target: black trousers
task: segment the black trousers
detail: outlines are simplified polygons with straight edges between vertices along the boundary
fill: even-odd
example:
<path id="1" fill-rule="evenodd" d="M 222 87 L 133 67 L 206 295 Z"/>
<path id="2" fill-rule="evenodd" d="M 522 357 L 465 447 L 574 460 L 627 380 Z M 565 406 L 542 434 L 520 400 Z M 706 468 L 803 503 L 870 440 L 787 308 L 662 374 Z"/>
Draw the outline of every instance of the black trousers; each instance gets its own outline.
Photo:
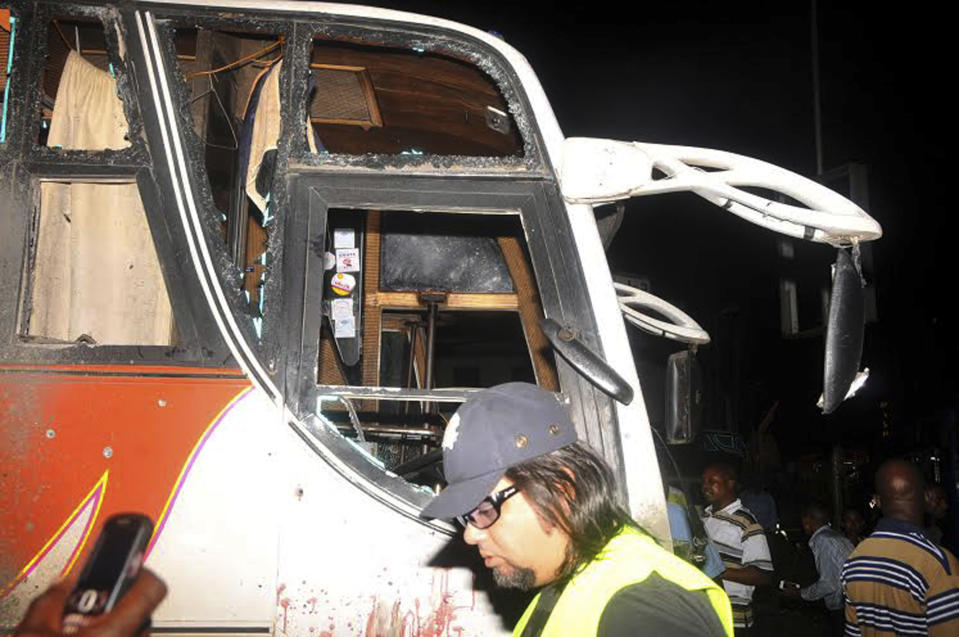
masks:
<path id="1" fill-rule="evenodd" d="M 841 637 L 844 635 L 845 627 L 845 610 L 842 608 L 837 610 L 826 610 L 827 620 L 827 625 L 829 629 L 829 635 L 832 637 Z"/>

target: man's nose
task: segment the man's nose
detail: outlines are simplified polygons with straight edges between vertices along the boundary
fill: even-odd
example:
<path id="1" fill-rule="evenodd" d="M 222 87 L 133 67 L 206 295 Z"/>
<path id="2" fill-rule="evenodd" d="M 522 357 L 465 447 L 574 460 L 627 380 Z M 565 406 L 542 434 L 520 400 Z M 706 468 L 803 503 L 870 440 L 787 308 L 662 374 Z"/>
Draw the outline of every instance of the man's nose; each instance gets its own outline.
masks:
<path id="1" fill-rule="evenodd" d="M 478 529 L 471 524 L 467 524 L 463 533 L 464 540 L 467 544 L 474 545 L 478 544 L 485 536 L 485 530 Z"/>

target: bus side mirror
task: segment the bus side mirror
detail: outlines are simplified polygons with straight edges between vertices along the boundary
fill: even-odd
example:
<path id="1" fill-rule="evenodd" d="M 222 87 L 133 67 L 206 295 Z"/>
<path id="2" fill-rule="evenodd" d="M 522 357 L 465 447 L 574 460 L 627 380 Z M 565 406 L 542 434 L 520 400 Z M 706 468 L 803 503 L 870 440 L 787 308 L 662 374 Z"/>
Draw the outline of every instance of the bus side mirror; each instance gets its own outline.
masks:
<path id="1" fill-rule="evenodd" d="M 667 361 L 666 380 L 665 438 L 668 444 L 687 444 L 695 439 L 701 428 L 703 397 L 701 368 L 692 350 L 685 350 L 671 355 Z"/>
<path id="2" fill-rule="evenodd" d="M 834 268 L 832 289 L 826 330 L 824 364 L 823 414 L 829 414 L 835 411 L 846 397 L 859 369 L 863 345 L 865 310 L 865 296 L 861 272 L 858 262 L 858 246 L 851 249 L 839 248 Z"/>

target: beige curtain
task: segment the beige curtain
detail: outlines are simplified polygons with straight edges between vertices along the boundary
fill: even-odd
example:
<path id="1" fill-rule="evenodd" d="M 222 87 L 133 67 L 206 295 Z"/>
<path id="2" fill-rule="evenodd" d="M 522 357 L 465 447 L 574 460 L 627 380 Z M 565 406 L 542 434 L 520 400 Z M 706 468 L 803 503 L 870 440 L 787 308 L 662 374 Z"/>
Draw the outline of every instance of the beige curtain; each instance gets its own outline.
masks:
<path id="1" fill-rule="evenodd" d="M 245 190 L 248 196 L 261 211 L 265 213 L 267 204 L 265 197 L 261 196 L 256 188 L 256 181 L 264 154 L 277 147 L 281 126 L 281 104 L 279 86 L 282 61 L 278 61 L 273 65 L 262 71 L 253 82 L 251 86 L 255 86 L 264 77 L 258 101 L 253 107 L 256 111 L 251 139 L 249 158 L 247 166 Z M 308 146 L 312 154 L 317 154 L 317 147 L 308 114 L 306 121 Z M 251 106 L 249 98 L 244 112 L 248 112 Z"/>
<path id="2" fill-rule="evenodd" d="M 86 336 L 99 344 L 128 345 L 166 345 L 172 343 L 173 321 L 169 299 L 136 184 L 66 183 L 47 181 L 41 184 L 41 204 L 34 273 L 29 333 L 34 336 L 61 341 L 73 341 Z M 48 139 L 48 146 L 84 150 L 120 149 L 130 145 L 125 138 L 128 128 L 113 78 L 71 51 L 62 73 Z"/>
<path id="3" fill-rule="evenodd" d="M 47 146 L 86 150 L 121 149 L 130 146 L 129 141 L 125 139 L 128 129 L 120 98 L 116 95 L 116 83 L 111 75 L 89 63 L 74 51 L 70 50 L 61 75 Z"/>
<path id="4" fill-rule="evenodd" d="M 253 106 L 256 110 L 251 139 L 249 159 L 247 166 L 245 190 L 248 196 L 262 212 L 266 211 L 267 200 L 256 190 L 256 179 L 265 153 L 277 147 L 281 123 L 281 112 L 279 88 L 279 78 L 282 61 L 278 62 L 261 73 L 265 75 L 257 104 Z M 259 78 L 252 83 L 254 87 Z"/>

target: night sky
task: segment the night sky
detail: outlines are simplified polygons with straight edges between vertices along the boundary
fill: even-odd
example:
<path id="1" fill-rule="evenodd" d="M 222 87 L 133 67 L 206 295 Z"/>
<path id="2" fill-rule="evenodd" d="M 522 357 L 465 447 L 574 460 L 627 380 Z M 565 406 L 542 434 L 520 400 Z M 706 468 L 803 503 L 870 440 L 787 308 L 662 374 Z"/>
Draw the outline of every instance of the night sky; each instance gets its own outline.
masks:
<path id="1" fill-rule="evenodd" d="M 865 163 L 869 172 L 869 213 L 882 223 L 886 235 L 874 246 L 872 282 L 877 290 L 878 322 L 868 326 L 863 364 L 873 371 L 866 389 L 827 418 L 812 405 L 821 391 L 822 337 L 785 342 L 779 336 L 776 236 L 727 214 L 690 194 L 631 200 L 621 229 L 609 252 L 612 270 L 648 277 L 653 291 L 693 315 L 713 335 L 714 343 L 700 351 L 700 358 L 718 383 L 734 369 L 742 379 L 737 420 L 749 428 L 774 399 L 782 401 L 775 429 L 781 445 L 799 453 L 836 440 L 869 448 L 879 435 L 883 401 L 893 444 L 905 448 L 922 443 L 915 423 L 938 419 L 942 407 L 953 404 L 955 389 L 952 288 L 951 241 L 957 225 L 945 192 L 954 180 L 945 173 L 947 124 L 954 109 L 948 90 L 951 35 L 942 17 L 901 7 L 894 13 L 876 11 L 874 3 L 844 3 L 843 8 L 819 2 L 819 26 L 823 152 L 826 171 L 852 161 Z M 364 2 L 443 17 L 500 33 L 529 59 L 545 88 L 565 134 L 710 147 L 753 156 L 811 177 L 815 172 L 810 3 L 716 2 L 633 3 L 625 12 L 618 3 L 482 3 L 476 2 Z M 826 279 L 834 251 L 813 245 L 801 251 L 813 281 Z M 639 334 L 633 346 L 659 366 L 672 349 Z M 657 387 L 654 380 L 645 390 L 654 404 Z"/>

